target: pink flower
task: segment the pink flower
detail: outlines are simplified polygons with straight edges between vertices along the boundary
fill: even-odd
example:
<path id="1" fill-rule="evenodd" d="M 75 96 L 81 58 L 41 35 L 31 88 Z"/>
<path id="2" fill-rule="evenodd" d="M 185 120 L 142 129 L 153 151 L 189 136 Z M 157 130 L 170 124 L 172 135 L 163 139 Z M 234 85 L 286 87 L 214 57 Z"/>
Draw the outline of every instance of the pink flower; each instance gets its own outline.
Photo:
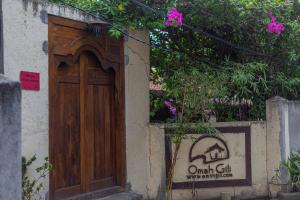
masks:
<path id="1" fill-rule="evenodd" d="M 183 14 L 179 12 L 178 12 L 176 8 L 173 8 L 168 12 L 166 21 L 166 25 L 173 26 L 182 26 L 183 22 Z"/>
<path id="2" fill-rule="evenodd" d="M 267 31 L 270 33 L 275 33 L 279 35 L 281 34 L 284 29 L 285 31 L 284 24 L 282 23 L 278 23 L 277 24 L 276 19 L 273 15 L 271 18 L 271 22 L 267 25 Z"/>
<path id="3" fill-rule="evenodd" d="M 175 106 L 173 106 L 173 101 L 175 100 L 171 99 L 168 99 L 170 100 L 166 100 L 164 103 L 164 104 L 168 109 L 170 113 L 174 116 L 176 116 L 177 112 L 177 110 Z"/>

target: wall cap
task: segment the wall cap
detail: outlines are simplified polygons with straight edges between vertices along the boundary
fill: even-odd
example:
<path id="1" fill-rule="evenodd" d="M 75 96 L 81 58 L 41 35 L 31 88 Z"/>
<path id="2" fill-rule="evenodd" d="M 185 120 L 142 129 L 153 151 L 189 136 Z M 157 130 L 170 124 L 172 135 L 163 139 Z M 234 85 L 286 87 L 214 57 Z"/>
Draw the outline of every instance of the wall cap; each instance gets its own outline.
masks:
<path id="1" fill-rule="evenodd" d="M 212 123 L 210 124 L 214 127 L 218 127 L 235 126 L 249 126 L 253 124 L 266 124 L 266 121 L 233 121 L 231 122 L 220 122 Z M 148 125 L 153 126 L 154 126 L 162 128 L 168 127 L 172 127 L 176 126 L 176 124 L 166 123 L 151 123 Z"/>
<path id="2" fill-rule="evenodd" d="M 4 87 L 8 87 L 7 86 L 11 88 L 11 87 L 15 87 L 15 86 L 19 87 L 20 83 L 19 85 L 19 82 L 11 80 L 0 74 L 0 86 Z"/>

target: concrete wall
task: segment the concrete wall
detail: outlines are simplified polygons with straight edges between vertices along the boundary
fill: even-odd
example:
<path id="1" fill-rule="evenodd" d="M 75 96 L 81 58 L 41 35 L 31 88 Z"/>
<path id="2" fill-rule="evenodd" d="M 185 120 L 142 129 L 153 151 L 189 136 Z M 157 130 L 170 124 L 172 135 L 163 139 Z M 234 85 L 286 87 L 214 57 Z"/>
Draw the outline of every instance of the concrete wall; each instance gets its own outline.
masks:
<path id="1" fill-rule="evenodd" d="M 0 73 L 3 74 L 4 72 L 4 67 L 3 52 L 3 28 L 2 23 L 3 25 L 2 14 L 2 1 L 0 1 Z"/>
<path id="2" fill-rule="evenodd" d="M 198 199 L 203 199 L 216 198 L 220 196 L 221 192 L 225 192 L 229 193 L 233 196 L 239 196 L 245 198 L 259 196 L 269 196 L 276 197 L 278 191 L 287 189 L 277 184 L 277 181 L 284 184 L 289 182 L 289 177 L 286 171 L 281 167 L 281 163 L 288 158 L 291 152 L 300 149 L 300 128 L 299 124 L 300 114 L 300 101 L 289 101 L 280 97 L 276 97 L 269 99 L 266 103 L 266 115 L 267 117 L 265 122 L 242 122 L 218 123 L 212 124 L 217 127 L 228 126 L 251 126 L 251 144 L 252 166 L 252 187 L 230 187 L 207 189 L 196 189 L 196 195 Z M 149 148 L 150 161 L 149 196 L 153 199 L 163 199 L 157 197 L 162 197 L 165 190 L 165 182 L 166 178 L 165 169 L 165 153 L 164 126 L 160 124 L 150 125 Z M 173 197 L 176 200 L 187 200 L 192 198 L 192 194 L 191 190 L 174 190 Z M 277 169 L 280 169 L 280 180 L 274 180 Z M 177 167 L 178 174 L 182 173 L 183 168 Z"/>
<path id="3" fill-rule="evenodd" d="M 22 154 L 27 157 L 37 154 L 38 160 L 33 167 L 40 165 L 44 157 L 48 156 L 48 68 L 48 56 L 47 52 L 48 32 L 47 15 L 51 14 L 81 21 L 87 21 L 91 18 L 78 11 L 64 7 L 60 7 L 37 0 L 2 0 L 3 11 L 4 57 L 4 69 L 5 75 L 13 80 L 19 80 L 19 74 L 21 70 L 31 71 L 40 73 L 41 83 L 41 87 L 40 91 L 22 91 Z M 149 116 L 148 80 L 149 72 L 149 47 L 136 42 L 131 39 L 127 39 L 125 43 L 126 63 L 125 75 L 126 87 L 126 115 L 127 167 L 128 185 L 133 191 L 146 195 L 147 188 L 146 183 L 148 173 L 145 168 L 148 162 L 146 140 L 148 128 Z M 130 31 L 129 33 L 145 41 L 148 41 L 148 33 L 144 32 Z M 45 191 L 48 191 L 48 179 L 45 182 Z"/>
<path id="4" fill-rule="evenodd" d="M 293 152 L 299 150 L 300 150 L 300 122 L 299 124 L 300 118 L 300 101 L 287 101 L 288 107 L 288 118 L 289 134 L 290 138 L 289 142 L 290 146 L 290 151 Z"/>
<path id="5" fill-rule="evenodd" d="M 147 142 L 148 135 L 149 113 L 149 74 L 150 60 L 149 47 L 130 38 L 125 45 L 125 54 L 128 55 L 129 61 L 128 65 L 126 65 L 125 74 L 126 88 L 125 92 L 126 96 L 126 128 L 127 172 L 128 182 L 132 188 L 132 190 L 144 195 L 146 198 L 148 188 L 146 187 L 149 174 L 148 169 L 149 164 L 148 151 L 149 146 Z M 131 31 L 130 34 L 135 37 L 143 41 L 148 41 L 149 35 L 145 32 L 139 32 Z"/>
<path id="6" fill-rule="evenodd" d="M 268 182 L 271 182 L 273 177 L 276 175 L 275 170 L 279 169 L 281 162 L 287 158 L 290 152 L 289 149 L 289 145 L 288 126 L 284 126 L 288 121 L 288 111 L 283 99 L 279 97 L 275 97 L 268 100 L 266 106 L 267 130 L 268 133 L 267 138 L 268 143 L 267 146 L 267 164 Z M 284 172 L 282 175 L 283 182 L 287 182 L 287 176 Z M 277 192 L 272 192 L 275 193 Z"/>
<path id="7" fill-rule="evenodd" d="M 281 145 L 280 155 L 282 160 L 286 160 L 290 153 L 296 151 L 300 149 L 300 122 L 299 124 L 300 116 L 300 101 L 290 101 L 280 97 L 275 97 L 267 100 L 267 115 L 268 121 L 273 122 L 268 124 L 268 128 L 270 128 L 270 131 L 280 135 L 274 137 L 279 137 L 280 147 Z"/>
<path id="8" fill-rule="evenodd" d="M 272 178 L 275 175 L 274 168 L 280 168 L 280 163 L 288 158 L 291 153 L 296 151 L 300 149 L 300 122 L 299 124 L 300 116 L 300 101 L 289 101 L 280 97 L 274 97 L 267 101 L 267 111 L 268 137 L 268 142 L 274 145 L 268 145 L 268 153 L 269 151 L 268 160 L 268 177 L 270 182 Z M 289 179 L 287 172 L 281 168 L 281 180 L 283 183 L 287 183 Z"/>
<path id="9" fill-rule="evenodd" d="M 220 123 L 212 124 L 216 127 L 249 126 L 251 127 L 251 142 L 252 146 L 251 150 L 252 162 L 252 186 L 242 187 L 223 187 L 207 189 L 206 188 L 200 189 L 196 189 L 196 195 L 197 199 L 207 199 L 220 197 L 221 192 L 227 192 L 234 196 L 240 196 L 244 198 L 250 198 L 264 196 L 268 196 L 267 167 L 267 129 L 266 122 L 235 122 L 231 123 Z M 162 125 L 150 125 L 150 134 L 149 141 L 151 148 L 149 149 L 150 153 L 150 168 L 149 189 L 149 196 L 153 199 L 158 199 L 155 197 L 162 197 L 163 195 L 166 176 L 165 172 L 164 155 L 165 150 L 164 147 L 164 130 Z M 192 194 L 191 190 L 174 190 L 173 195 L 173 200 L 188 200 L 192 199 Z"/>
<path id="10" fill-rule="evenodd" d="M 153 199 L 160 200 L 164 199 L 166 186 L 166 182 L 165 149 L 165 138 L 164 125 L 160 124 L 151 124 L 149 128 L 150 129 L 149 136 L 149 161 L 150 159 L 149 166 L 149 174 L 148 189 L 149 187 L 148 195 L 149 199 Z"/>
<path id="11" fill-rule="evenodd" d="M 21 120 L 20 116 L 21 112 L 21 96 L 20 87 L 18 82 L 11 81 L 7 79 L 0 75 L 0 139 L 0 178 L 0 199 L 8 199 L 21 200 L 21 196 L 22 192 L 21 187 L 21 148 Z"/>

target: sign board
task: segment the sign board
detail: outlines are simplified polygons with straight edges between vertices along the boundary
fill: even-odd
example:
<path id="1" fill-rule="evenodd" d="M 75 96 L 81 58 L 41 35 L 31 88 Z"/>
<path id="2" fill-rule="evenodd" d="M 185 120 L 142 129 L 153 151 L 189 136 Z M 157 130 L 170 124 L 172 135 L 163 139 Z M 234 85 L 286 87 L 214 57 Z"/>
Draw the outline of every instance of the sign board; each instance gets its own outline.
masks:
<path id="1" fill-rule="evenodd" d="M 25 90 L 36 90 L 36 91 L 40 90 L 40 74 L 35 72 L 20 71 L 20 78 L 21 88 Z"/>
<path id="2" fill-rule="evenodd" d="M 218 128 L 222 134 L 215 136 L 204 134 L 196 134 L 192 129 L 187 138 L 182 143 L 179 151 L 178 158 L 175 168 L 173 189 L 180 189 L 203 188 L 216 187 L 239 186 L 248 186 L 252 184 L 251 169 L 251 142 L 250 127 L 221 127 L 223 128 Z M 167 136 L 166 139 L 166 158 L 167 174 L 169 169 L 173 151 L 172 145 Z M 171 130 L 167 130 L 170 134 Z"/>

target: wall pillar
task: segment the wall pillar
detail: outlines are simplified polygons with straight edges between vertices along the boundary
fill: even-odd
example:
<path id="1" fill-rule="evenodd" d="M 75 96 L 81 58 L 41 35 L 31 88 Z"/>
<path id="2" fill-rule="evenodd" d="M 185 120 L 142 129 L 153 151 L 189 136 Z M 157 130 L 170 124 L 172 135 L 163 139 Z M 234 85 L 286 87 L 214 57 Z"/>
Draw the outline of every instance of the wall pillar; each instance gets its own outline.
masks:
<path id="1" fill-rule="evenodd" d="M 0 199 L 6 199 L 21 200 L 22 189 L 21 188 L 21 171 L 22 173 L 21 166 L 21 94 L 20 90 L 19 83 L 11 81 L 7 79 L 0 75 L 0 142 L 0 195 Z"/>
<path id="2" fill-rule="evenodd" d="M 300 150 L 300 125 L 299 121 L 300 117 L 300 101 L 288 101 L 288 119 L 289 135 L 290 151 L 293 152 Z"/>
<path id="3" fill-rule="evenodd" d="M 3 48 L 3 19 L 2 4 L 2 0 L 0 0 L 0 74 L 4 74 L 4 56 L 3 51 L 4 53 Z"/>
<path id="4" fill-rule="evenodd" d="M 266 109 L 267 131 L 267 145 L 266 143 L 267 151 L 267 168 L 268 182 L 270 187 L 270 191 L 273 197 L 277 195 L 277 193 L 282 189 L 279 185 L 273 184 L 277 181 L 284 184 L 288 182 L 288 176 L 285 170 L 281 167 L 281 163 L 289 157 L 290 153 L 289 116 L 288 101 L 280 97 L 274 97 L 266 101 Z M 281 174 L 280 179 L 276 177 L 276 172 L 279 168 Z"/>
<path id="5" fill-rule="evenodd" d="M 149 190 L 148 191 L 148 195 L 149 199 L 161 200 L 165 199 L 166 183 L 166 178 L 165 153 L 165 125 L 161 124 L 153 124 L 149 126 L 149 161 L 149 177 L 148 186 Z"/>
<path id="6" fill-rule="evenodd" d="M 150 51 L 149 46 L 141 43 L 131 38 L 126 38 L 128 39 L 125 43 L 125 61 L 127 65 L 125 67 L 125 88 L 126 100 L 125 98 L 126 106 L 126 150 L 127 172 L 127 176 L 128 188 L 137 193 L 142 195 L 147 199 L 148 188 L 147 188 L 149 176 L 149 154 L 148 152 L 149 146 L 148 142 L 149 138 L 149 131 L 148 127 L 149 121 L 149 110 L 150 106 L 149 99 L 149 81 L 150 65 L 149 61 Z M 148 31 L 143 31 L 129 30 L 129 34 L 134 37 L 147 42 L 149 41 L 149 35 Z"/>

